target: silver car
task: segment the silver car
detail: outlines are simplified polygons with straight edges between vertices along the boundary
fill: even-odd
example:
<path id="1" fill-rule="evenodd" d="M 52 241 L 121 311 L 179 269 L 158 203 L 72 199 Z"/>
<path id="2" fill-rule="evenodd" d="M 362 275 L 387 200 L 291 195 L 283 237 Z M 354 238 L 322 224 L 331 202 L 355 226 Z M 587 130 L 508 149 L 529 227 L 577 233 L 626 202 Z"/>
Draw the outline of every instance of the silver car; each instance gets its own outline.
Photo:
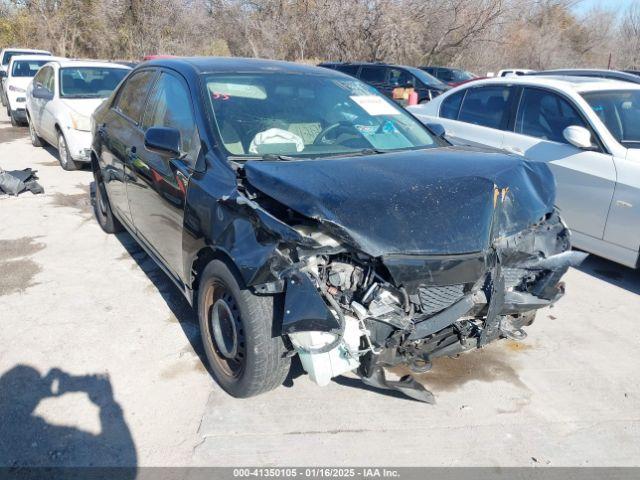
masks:
<path id="1" fill-rule="evenodd" d="M 577 247 L 633 268 L 639 267 L 640 235 L 640 85 L 613 80 L 576 77 L 552 77 L 525 76 L 475 81 L 449 91 L 426 104 L 410 108 L 424 123 L 444 126 L 445 136 L 455 143 L 480 144 L 503 149 L 532 160 L 548 163 L 554 173 L 557 184 L 557 204 L 564 219 L 573 232 L 572 243 Z"/>

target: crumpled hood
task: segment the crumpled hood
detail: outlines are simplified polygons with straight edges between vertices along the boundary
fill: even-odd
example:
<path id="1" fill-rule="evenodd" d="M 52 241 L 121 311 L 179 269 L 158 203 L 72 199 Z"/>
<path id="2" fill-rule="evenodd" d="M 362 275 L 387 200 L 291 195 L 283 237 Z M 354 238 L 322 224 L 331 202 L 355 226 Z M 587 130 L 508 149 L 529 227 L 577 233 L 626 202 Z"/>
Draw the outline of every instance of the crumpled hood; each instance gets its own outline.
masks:
<path id="1" fill-rule="evenodd" d="M 555 181 L 546 164 L 530 162 L 519 157 L 472 148 L 445 147 L 357 157 L 288 161 L 248 161 L 244 168 L 248 181 L 252 186 L 302 215 L 318 220 L 332 233 L 362 251 L 374 257 L 397 254 L 458 254 L 484 251 L 489 246 L 493 235 L 509 235 L 534 223 L 553 210 L 555 195 Z"/>
<path id="2" fill-rule="evenodd" d="M 105 99 L 104 98 L 78 99 L 74 99 L 70 98 L 68 99 L 62 99 L 63 104 L 74 112 L 85 117 L 89 118 L 95 110 Z"/>

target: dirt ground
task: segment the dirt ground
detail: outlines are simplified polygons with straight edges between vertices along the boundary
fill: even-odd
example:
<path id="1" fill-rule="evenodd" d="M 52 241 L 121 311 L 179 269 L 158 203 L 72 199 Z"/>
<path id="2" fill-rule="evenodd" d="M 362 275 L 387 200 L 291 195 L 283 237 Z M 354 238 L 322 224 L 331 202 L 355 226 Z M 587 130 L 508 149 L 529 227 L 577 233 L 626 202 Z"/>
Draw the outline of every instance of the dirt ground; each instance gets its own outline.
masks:
<path id="1" fill-rule="evenodd" d="M 66 172 L 60 169 L 54 148 L 32 148 L 25 128 L 12 128 L 4 114 L 0 119 L 0 166 L 6 169 L 36 168 L 46 193 L 0 199 L 0 464 L 185 466 L 189 465 L 274 465 L 585 466 L 640 465 L 640 334 L 637 323 L 640 300 L 640 273 L 594 257 L 566 276 L 568 294 L 554 308 L 541 311 L 524 342 L 503 341 L 457 359 L 441 359 L 421 380 L 437 397 L 437 405 L 422 404 L 392 393 L 368 388 L 352 377 L 340 377 L 323 389 L 314 385 L 296 367 L 280 389 L 254 399 L 236 400 L 226 395 L 214 382 L 203 365 L 197 325 L 186 301 L 128 234 L 106 236 L 93 218 L 89 195 L 91 171 Z"/>

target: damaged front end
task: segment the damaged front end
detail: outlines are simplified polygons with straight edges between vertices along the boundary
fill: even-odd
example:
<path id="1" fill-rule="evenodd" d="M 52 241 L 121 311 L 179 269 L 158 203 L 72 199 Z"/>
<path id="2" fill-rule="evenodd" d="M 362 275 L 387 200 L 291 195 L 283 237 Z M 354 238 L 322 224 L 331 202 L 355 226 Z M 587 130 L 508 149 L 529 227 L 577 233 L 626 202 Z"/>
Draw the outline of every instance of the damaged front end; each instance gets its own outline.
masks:
<path id="1" fill-rule="evenodd" d="M 383 181 L 367 180 L 387 189 L 386 194 L 362 194 L 327 195 L 322 185 L 301 187 L 307 168 L 323 168 L 324 161 L 300 161 L 276 166 L 260 162 L 242 168 L 242 187 L 253 208 L 273 221 L 285 223 L 298 235 L 280 243 L 276 262 L 269 263 L 273 281 L 254 285 L 257 292 L 284 292 L 281 333 L 287 336 L 313 382 L 326 386 L 333 377 L 355 370 L 365 383 L 381 388 L 392 388 L 421 401 L 432 402 L 434 397 L 409 375 L 393 382 L 385 378 L 385 368 L 403 365 L 416 374 L 428 371 L 434 358 L 459 354 L 502 338 L 521 340 L 527 335 L 522 328 L 532 323 L 536 310 L 555 303 L 565 292 L 561 278 L 569 267 L 578 265 L 587 254 L 570 251 L 570 233 L 553 207 L 553 180 L 545 166 L 533 166 L 522 160 L 492 159 L 501 167 L 455 177 L 449 172 L 428 173 L 434 163 L 416 170 L 410 154 L 407 159 L 396 159 L 394 168 L 405 166 L 423 174 L 422 180 L 408 172 L 410 185 L 397 185 L 395 192 Z M 355 180 L 341 177 L 342 163 L 333 163 L 323 176 L 334 192 Z M 446 149 L 439 157 L 461 156 L 455 149 Z M 380 174 L 383 163 L 374 164 L 371 171 Z"/>

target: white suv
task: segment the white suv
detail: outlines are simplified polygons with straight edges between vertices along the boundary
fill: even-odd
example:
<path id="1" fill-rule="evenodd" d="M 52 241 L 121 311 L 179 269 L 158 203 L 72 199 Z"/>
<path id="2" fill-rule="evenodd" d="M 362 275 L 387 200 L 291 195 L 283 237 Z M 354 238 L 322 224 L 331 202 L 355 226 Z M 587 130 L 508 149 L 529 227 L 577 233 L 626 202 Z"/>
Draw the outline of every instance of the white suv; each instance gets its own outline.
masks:
<path id="1" fill-rule="evenodd" d="M 34 146 L 42 146 L 43 141 L 58 147 L 60 165 L 66 170 L 74 170 L 81 167 L 82 163 L 90 161 L 90 151 L 92 140 L 90 124 L 91 114 L 112 92 L 131 69 L 127 66 L 111 63 L 88 61 L 60 60 L 46 64 L 40 69 L 27 89 L 26 100 L 27 120 L 29 124 L 31 140 Z"/>
<path id="2" fill-rule="evenodd" d="M 427 124 L 443 126 L 446 137 L 454 143 L 480 144 L 502 149 L 535 161 L 546 162 L 554 173 L 557 185 L 556 203 L 564 219 L 573 232 L 572 243 L 577 247 L 633 268 L 639 266 L 640 236 L 640 85 L 616 80 L 557 76 L 520 76 L 476 81 L 451 90 L 424 105 L 409 107 L 410 111 Z"/>
<path id="3" fill-rule="evenodd" d="M 36 55 L 31 55 L 25 56 L 19 55 L 11 58 L 7 71 L 7 75 L 5 79 L 6 102 L 7 114 L 10 118 L 13 126 L 17 126 L 19 124 L 26 123 L 27 119 L 25 106 L 26 102 L 26 91 L 29 84 L 40 68 L 46 63 L 62 59 L 50 56 Z"/>
<path id="4" fill-rule="evenodd" d="M 5 81 L 9 64 L 12 57 L 18 55 L 44 55 L 51 56 L 50 52 L 43 50 L 39 50 L 19 48 L 5 48 L 0 51 L 0 78 L 1 82 L 0 93 L 0 99 L 3 106 L 7 106 L 7 102 L 5 86 Z"/>

